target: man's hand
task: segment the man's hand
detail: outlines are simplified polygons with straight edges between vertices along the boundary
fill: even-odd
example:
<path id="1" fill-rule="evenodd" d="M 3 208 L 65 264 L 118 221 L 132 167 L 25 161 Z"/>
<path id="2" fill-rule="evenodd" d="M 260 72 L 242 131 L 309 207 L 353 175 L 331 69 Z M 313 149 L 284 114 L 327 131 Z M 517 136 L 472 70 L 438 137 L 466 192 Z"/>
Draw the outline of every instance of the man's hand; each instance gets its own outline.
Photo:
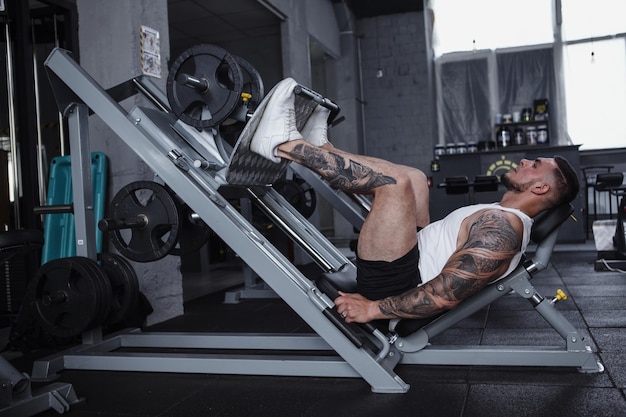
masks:
<path id="1" fill-rule="evenodd" d="M 343 316 L 346 322 L 351 322 L 366 323 L 376 319 L 383 318 L 378 305 L 378 301 L 371 301 L 359 294 L 345 293 L 339 291 L 340 296 L 334 300 L 338 313 Z"/>

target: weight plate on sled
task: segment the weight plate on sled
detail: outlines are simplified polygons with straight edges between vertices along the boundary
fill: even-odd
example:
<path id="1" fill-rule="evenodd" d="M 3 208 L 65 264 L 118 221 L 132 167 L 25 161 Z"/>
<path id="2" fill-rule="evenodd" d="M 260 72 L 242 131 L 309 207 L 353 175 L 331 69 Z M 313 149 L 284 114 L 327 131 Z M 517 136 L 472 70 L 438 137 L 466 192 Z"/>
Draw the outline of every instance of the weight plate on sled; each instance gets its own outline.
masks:
<path id="1" fill-rule="evenodd" d="M 78 257 L 56 259 L 46 263 L 38 270 L 29 286 L 31 290 L 35 317 L 43 330 L 53 336 L 64 338 L 77 336 L 89 329 L 99 325 L 109 312 L 110 307 L 111 289 L 109 281 L 105 273 L 96 262 L 88 258 Z"/>
<path id="2" fill-rule="evenodd" d="M 245 59 L 239 56 L 233 55 L 233 57 L 239 66 L 243 75 L 243 84 L 242 91 L 251 95 L 251 98 L 248 100 L 247 105 L 249 111 L 254 111 L 264 97 L 264 85 L 260 73 Z"/>
<path id="3" fill-rule="evenodd" d="M 117 254 L 103 253 L 99 255 L 101 266 L 107 275 L 110 282 L 112 293 L 110 314 L 106 317 L 104 324 L 115 324 L 121 322 L 128 316 L 135 306 L 138 300 L 139 294 L 139 283 L 135 271 L 129 262 L 123 257 Z"/>
<path id="4" fill-rule="evenodd" d="M 182 121 L 197 128 L 205 128 L 217 126 L 229 116 L 240 102 L 243 85 L 243 78 L 241 70 L 235 59 L 223 49 L 213 45 L 204 44 L 192 47 L 183 52 L 173 63 L 168 75 L 167 84 L 167 95 L 171 109 Z"/>
<path id="5" fill-rule="evenodd" d="M 249 98 L 245 103 L 242 98 L 242 106 L 234 111 L 228 119 L 220 125 L 220 134 L 232 147 L 236 143 L 248 120 L 248 115 L 254 112 L 264 97 L 264 87 L 262 79 L 258 71 L 247 61 L 239 56 L 233 55 L 233 57 L 241 69 L 243 76 L 243 80 L 242 97 L 245 93 L 249 94 Z"/>
<path id="6" fill-rule="evenodd" d="M 138 181 L 129 184 L 120 190 L 111 201 L 109 216 L 116 221 L 123 223 L 127 221 L 134 226 L 126 228 L 114 228 L 108 232 L 112 242 L 121 254 L 127 258 L 139 262 L 149 262 L 164 258 L 177 243 L 181 221 L 177 203 L 165 186 L 149 181 Z M 141 218 L 142 222 L 136 221 Z"/>

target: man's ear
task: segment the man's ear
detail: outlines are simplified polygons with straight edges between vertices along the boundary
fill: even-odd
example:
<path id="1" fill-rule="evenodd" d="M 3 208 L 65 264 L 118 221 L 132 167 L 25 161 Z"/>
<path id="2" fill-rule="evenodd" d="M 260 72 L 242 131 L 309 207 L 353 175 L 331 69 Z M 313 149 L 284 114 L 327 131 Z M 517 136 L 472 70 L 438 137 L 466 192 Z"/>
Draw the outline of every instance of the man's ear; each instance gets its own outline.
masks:
<path id="1" fill-rule="evenodd" d="M 532 192 L 537 195 L 542 195 L 548 193 L 550 190 L 550 184 L 546 182 L 540 181 L 542 182 L 536 182 L 531 188 L 531 192 Z"/>

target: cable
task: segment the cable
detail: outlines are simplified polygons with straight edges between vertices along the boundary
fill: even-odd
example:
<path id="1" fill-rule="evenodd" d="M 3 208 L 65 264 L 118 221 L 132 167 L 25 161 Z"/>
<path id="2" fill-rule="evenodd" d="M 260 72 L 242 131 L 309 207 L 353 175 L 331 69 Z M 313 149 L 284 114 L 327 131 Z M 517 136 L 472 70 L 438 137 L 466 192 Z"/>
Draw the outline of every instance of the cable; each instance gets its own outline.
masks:
<path id="1" fill-rule="evenodd" d="M 613 272 L 617 272 L 621 273 L 626 274 L 626 271 L 621 269 L 617 268 L 610 267 L 605 259 L 599 259 L 599 260 L 604 266 L 607 270 Z"/>

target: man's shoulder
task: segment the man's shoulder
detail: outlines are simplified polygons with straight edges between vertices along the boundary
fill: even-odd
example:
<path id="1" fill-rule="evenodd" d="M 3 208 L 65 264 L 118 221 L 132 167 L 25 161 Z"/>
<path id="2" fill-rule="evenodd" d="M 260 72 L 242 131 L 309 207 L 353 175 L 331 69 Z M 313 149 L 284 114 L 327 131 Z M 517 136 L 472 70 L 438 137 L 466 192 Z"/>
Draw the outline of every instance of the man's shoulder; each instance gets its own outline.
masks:
<path id="1" fill-rule="evenodd" d="M 484 208 L 473 214 L 474 221 L 479 223 L 488 222 L 497 230 L 497 226 L 504 227 L 509 226 L 513 228 L 519 236 L 523 235 L 524 223 L 521 216 L 524 214 L 518 210 L 508 209 L 497 205 Z"/>

